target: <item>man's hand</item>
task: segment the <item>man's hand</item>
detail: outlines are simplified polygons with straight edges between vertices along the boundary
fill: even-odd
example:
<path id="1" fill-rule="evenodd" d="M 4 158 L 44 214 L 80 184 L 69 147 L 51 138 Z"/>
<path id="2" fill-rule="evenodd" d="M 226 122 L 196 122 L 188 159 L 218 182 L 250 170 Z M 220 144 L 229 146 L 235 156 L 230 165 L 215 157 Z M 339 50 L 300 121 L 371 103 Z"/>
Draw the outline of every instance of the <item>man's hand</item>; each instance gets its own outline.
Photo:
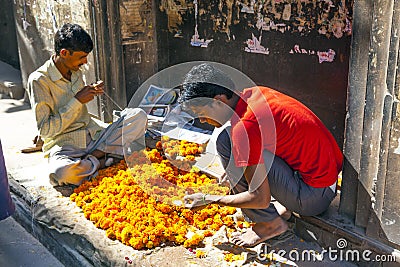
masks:
<path id="1" fill-rule="evenodd" d="M 103 87 L 104 85 L 105 84 L 101 81 L 91 85 L 88 85 L 82 88 L 75 96 L 75 98 L 76 98 L 83 104 L 87 103 L 94 99 L 94 97 L 100 95 L 104 93 Z"/>
<path id="2" fill-rule="evenodd" d="M 92 84 L 92 86 L 94 86 L 97 90 L 101 90 L 104 91 L 104 82 L 101 80 L 97 81 L 97 82 Z"/>
<path id="3" fill-rule="evenodd" d="M 185 209 L 186 208 L 188 208 L 192 210 L 196 210 L 204 208 L 207 204 L 212 203 L 210 202 L 207 203 L 205 198 L 206 198 L 207 195 L 202 193 L 193 193 L 195 194 L 187 195 L 184 198 Z"/>
<path id="4" fill-rule="evenodd" d="M 219 196 L 215 196 L 207 194 L 199 193 L 195 193 L 190 195 L 186 195 L 184 198 L 184 202 L 185 208 L 188 208 L 195 211 L 203 208 L 209 204 L 213 203 L 215 201 L 220 198 Z"/>

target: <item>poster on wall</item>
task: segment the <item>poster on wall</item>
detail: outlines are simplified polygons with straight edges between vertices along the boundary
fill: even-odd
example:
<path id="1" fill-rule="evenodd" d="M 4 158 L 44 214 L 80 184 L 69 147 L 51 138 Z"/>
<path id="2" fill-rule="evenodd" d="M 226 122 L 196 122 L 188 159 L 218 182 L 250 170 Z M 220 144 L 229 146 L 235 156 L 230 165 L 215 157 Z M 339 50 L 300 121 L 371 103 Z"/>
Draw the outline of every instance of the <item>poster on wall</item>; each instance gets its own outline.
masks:
<path id="1" fill-rule="evenodd" d="M 270 42 L 268 33 L 278 33 L 300 38 L 311 36 L 320 36 L 328 40 L 344 38 L 351 35 L 352 21 L 352 11 L 353 1 L 349 0 L 253 0 L 204 2 L 207 1 L 184 1 L 162 0 L 160 6 L 160 10 L 168 15 L 168 29 L 175 38 L 183 38 L 185 29 L 184 25 L 189 21 L 193 21 L 193 26 L 189 42 L 191 46 L 207 48 L 215 42 L 217 35 L 220 40 L 223 35 L 226 42 L 242 42 L 242 51 L 249 53 L 254 53 L 266 56 L 276 53 L 299 54 L 293 47 L 282 52 L 279 47 L 273 47 Z M 333 62 L 337 57 L 334 48 L 319 47 L 307 48 L 307 53 L 313 56 L 309 58 L 317 57 L 320 63 L 325 62 Z M 313 55 L 308 50 L 314 51 Z M 305 54 L 301 50 L 300 54 Z"/>

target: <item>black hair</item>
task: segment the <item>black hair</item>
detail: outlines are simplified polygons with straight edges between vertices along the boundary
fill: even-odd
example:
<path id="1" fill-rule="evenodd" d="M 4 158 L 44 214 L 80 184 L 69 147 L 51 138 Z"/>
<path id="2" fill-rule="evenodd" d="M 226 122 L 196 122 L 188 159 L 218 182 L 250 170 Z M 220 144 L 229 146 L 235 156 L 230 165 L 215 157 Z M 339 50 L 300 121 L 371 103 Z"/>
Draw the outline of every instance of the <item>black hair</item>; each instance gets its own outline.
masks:
<path id="1" fill-rule="evenodd" d="M 90 53 L 93 49 L 93 42 L 90 36 L 80 25 L 67 23 L 62 26 L 56 33 L 54 39 L 54 46 L 56 54 L 59 56 L 61 49 L 65 49 L 69 50 L 71 54 L 76 51 L 82 51 L 86 53 Z"/>
<path id="2" fill-rule="evenodd" d="M 227 96 L 228 99 L 232 97 L 233 91 L 223 86 L 216 84 L 204 82 L 194 82 L 192 83 L 186 83 L 181 85 L 181 89 L 180 96 L 178 102 L 181 104 L 190 101 L 191 105 L 202 106 L 212 103 L 209 100 L 212 99 L 217 95 L 223 94 Z"/>
<path id="3" fill-rule="evenodd" d="M 223 72 L 212 65 L 208 63 L 204 63 L 199 65 L 192 68 L 186 75 L 183 84 L 181 85 L 180 96 L 178 102 L 182 104 L 190 100 L 196 99 L 196 101 L 191 101 L 191 105 L 206 105 L 210 103 L 210 99 L 212 99 L 217 95 L 223 94 L 227 96 L 228 99 L 230 99 L 234 93 L 234 84 L 232 80 Z"/>

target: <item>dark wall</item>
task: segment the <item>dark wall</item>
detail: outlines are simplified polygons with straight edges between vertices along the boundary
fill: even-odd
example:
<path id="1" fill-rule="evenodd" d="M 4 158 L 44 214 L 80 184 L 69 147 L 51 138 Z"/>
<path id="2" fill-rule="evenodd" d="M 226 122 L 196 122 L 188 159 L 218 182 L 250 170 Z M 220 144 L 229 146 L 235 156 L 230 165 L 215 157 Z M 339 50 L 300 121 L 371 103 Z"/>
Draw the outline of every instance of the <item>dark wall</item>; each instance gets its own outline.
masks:
<path id="1" fill-rule="evenodd" d="M 157 9 L 153 0 L 119 0 L 119 11 L 121 34 L 121 42 L 123 53 L 123 65 L 125 77 L 127 104 L 129 104 L 130 100 L 142 83 L 146 81 L 151 76 L 157 72 L 157 46 L 155 32 L 158 31 L 159 24 L 155 24 L 155 17 Z"/>
<path id="2" fill-rule="evenodd" d="M 347 80 L 351 38 L 352 0 L 316 1 L 299 0 L 295 1 L 255 1 L 253 8 L 237 2 L 224 0 L 215 1 L 199 1 L 197 8 L 197 20 L 195 2 L 186 3 L 175 1 L 157 1 L 157 30 L 158 66 L 159 70 L 181 62 L 200 60 L 220 62 L 231 66 L 245 73 L 257 84 L 271 87 L 294 97 L 304 103 L 319 116 L 335 137 L 341 147 L 343 143 L 344 125 L 346 108 Z M 207 47 L 191 46 L 197 22 L 198 39 L 211 40 Z M 330 59 L 328 54 L 320 57 L 317 52 L 330 52 L 334 52 Z M 261 41 L 258 51 L 252 50 L 257 41 Z M 247 51 L 262 52 L 266 53 L 252 53 Z"/>
<path id="3" fill-rule="evenodd" d="M 0 0 L 0 7 L 1 5 L 0 12 L 0 60 L 1 60 L 9 64 L 18 69 L 19 67 L 19 61 L 17 40 L 16 33 L 14 16 L 13 7 L 13 1 L 7 0 Z"/>

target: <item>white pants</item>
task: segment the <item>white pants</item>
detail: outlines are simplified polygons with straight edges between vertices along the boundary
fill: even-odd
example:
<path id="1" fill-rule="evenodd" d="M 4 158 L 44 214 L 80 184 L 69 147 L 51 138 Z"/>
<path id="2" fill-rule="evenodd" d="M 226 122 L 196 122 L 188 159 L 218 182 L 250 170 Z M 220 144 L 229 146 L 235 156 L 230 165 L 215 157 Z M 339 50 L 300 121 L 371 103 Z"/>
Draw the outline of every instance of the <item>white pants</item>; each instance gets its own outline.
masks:
<path id="1" fill-rule="evenodd" d="M 123 156 L 124 150 L 124 145 L 129 147 L 133 141 L 144 145 L 144 137 L 147 125 L 147 116 L 145 112 L 138 108 L 128 108 L 121 112 L 121 116 L 118 121 L 111 124 L 100 133 L 100 137 L 96 140 L 89 143 L 86 149 L 78 149 L 72 146 L 64 146 L 58 149 L 51 150 L 49 157 L 50 174 L 49 174 L 51 185 L 58 185 L 69 184 L 80 185 L 86 179 L 96 176 L 100 165 L 99 160 L 94 156 L 90 154 L 95 150 L 100 150 L 104 152 Z"/>

